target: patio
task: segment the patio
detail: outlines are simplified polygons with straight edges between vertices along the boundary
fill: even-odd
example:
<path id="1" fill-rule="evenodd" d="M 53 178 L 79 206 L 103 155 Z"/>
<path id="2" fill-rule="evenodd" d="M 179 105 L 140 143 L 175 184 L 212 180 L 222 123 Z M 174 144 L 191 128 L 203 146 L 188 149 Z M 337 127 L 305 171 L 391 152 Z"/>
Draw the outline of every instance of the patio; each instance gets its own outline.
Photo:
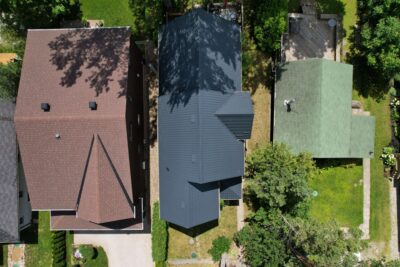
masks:
<path id="1" fill-rule="evenodd" d="M 336 15 L 321 14 L 319 19 L 315 14 L 302 14 L 292 13 L 288 15 L 289 31 L 282 36 L 282 62 L 301 60 L 311 58 L 323 58 L 333 60 L 340 61 L 340 47 L 337 43 L 340 39 L 338 30 L 341 26 L 340 21 Z"/>

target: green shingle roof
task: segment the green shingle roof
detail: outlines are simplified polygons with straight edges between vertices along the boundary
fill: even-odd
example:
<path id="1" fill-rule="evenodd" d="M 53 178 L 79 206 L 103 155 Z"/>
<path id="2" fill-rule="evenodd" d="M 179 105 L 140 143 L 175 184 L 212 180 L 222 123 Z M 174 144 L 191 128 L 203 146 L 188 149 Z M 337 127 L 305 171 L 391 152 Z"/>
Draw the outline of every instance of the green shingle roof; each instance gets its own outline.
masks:
<path id="1" fill-rule="evenodd" d="M 276 83 L 274 109 L 274 129 L 273 138 L 275 142 L 282 142 L 288 144 L 295 153 L 305 151 L 309 152 L 316 158 L 366 158 L 372 156 L 374 145 L 374 133 L 375 121 L 373 117 L 352 115 L 351 105 L 352 97 L 352 78 L 353 66 L 324 59 L 310 59 L 286 63 L 278 69 Z M 293 101 L 290 105 L 291 111 L 289 112 L 285 101 Z"/>

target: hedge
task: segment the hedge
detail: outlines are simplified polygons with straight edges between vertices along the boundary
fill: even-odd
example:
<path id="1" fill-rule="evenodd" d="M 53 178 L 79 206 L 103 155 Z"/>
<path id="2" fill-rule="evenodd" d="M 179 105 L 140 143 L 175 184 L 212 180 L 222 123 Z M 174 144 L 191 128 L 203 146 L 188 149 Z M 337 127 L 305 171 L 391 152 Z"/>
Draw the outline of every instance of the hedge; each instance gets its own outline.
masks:
<path id="1" fill-rule="evenodd" d="M 168 236 L 167 223 L 163 220 L 160 219 L 159 203 L 157 202 L 153 205 L 152 228 L 152 253 L 153 261 L 157 263 L 157 266 L 161 266 L 161 264 L 167 260 L 167 256 Z"/>
<path id="2" fill-rule="evenodd" d="M 66 262 L 66 236 L 64 231 L 59 231 L 55 232 L 52 232 L 52 240 L 51 238 L 52 245 L 52 249 L 53 267 L 64 267 L 67 265 Z"/>

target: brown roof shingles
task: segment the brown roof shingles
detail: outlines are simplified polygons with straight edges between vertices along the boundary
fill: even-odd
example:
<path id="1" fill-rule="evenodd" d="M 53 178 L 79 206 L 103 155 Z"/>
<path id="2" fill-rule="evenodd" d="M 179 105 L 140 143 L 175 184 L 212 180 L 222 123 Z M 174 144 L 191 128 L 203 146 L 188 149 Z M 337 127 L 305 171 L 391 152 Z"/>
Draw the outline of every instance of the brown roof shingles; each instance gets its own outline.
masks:
<path id="1" fill-rule="evenodd" d="M 98 159 L 97 170 L 90 169 L 87 174 L 94 179 L 95 187 L 91 183 L 88 189 L 82 189 L 81 201 L 93 201 L 92 211 L 89 207 L 82 208 L 79 215 L 83 218 L 99 222 L 122 219 L 126 219 L 128 215 L 126 206 L 132 201 L 132 186 L 125 115 L 126 107 L 127 73 L 129 60 L 130 28 L 103 28 L 94 29 L 29 30 L 28 34 L 15 115 L 15 122 L 22 160 L 26 174 L 32 209 L 75 210 L 78 204 L 78 197 L 84 177 L 92 140 L 100 136 L 102 144 L 107 152 L 109 159 Z M 44 112 L 41 108 L 41 103 L 50 103 L 50 112 Z M 98 110 L 90 110 L 89 101 L 96 101 Z M 124 189 L 126 194 L 125 200 L 120 194 Z M 126 207 L 121 210 L 117 206 Z M 93 183 L 89 177 L 88 182 Z"/>

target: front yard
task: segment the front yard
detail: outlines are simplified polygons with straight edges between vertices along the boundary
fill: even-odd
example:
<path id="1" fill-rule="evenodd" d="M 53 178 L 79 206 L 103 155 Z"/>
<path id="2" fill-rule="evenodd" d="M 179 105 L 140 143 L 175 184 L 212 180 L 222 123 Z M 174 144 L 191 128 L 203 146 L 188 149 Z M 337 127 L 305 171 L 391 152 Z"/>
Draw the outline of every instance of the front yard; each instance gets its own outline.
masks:
<path id="1" fill-rule="evenodd" d="M 236 206 L 224 206 L 220 214 L 220 218 L 217 226 L 207 230 L 204 233 L 204 225 L 194 229 L 189 232 L 184 232 L 181 230 L 177 230 L 170 226 L 168 229 L 169 236 L 168 251 L 168 260 L 177 259 L 191 259 L 195 254 L 197 259 L 210 259 L 211 257 L 207 251 L 211 248 L 213 240 L 220 236 L 225 236 L 229 238 L 232 238 L 237 229 L 236 210 Z"/>

